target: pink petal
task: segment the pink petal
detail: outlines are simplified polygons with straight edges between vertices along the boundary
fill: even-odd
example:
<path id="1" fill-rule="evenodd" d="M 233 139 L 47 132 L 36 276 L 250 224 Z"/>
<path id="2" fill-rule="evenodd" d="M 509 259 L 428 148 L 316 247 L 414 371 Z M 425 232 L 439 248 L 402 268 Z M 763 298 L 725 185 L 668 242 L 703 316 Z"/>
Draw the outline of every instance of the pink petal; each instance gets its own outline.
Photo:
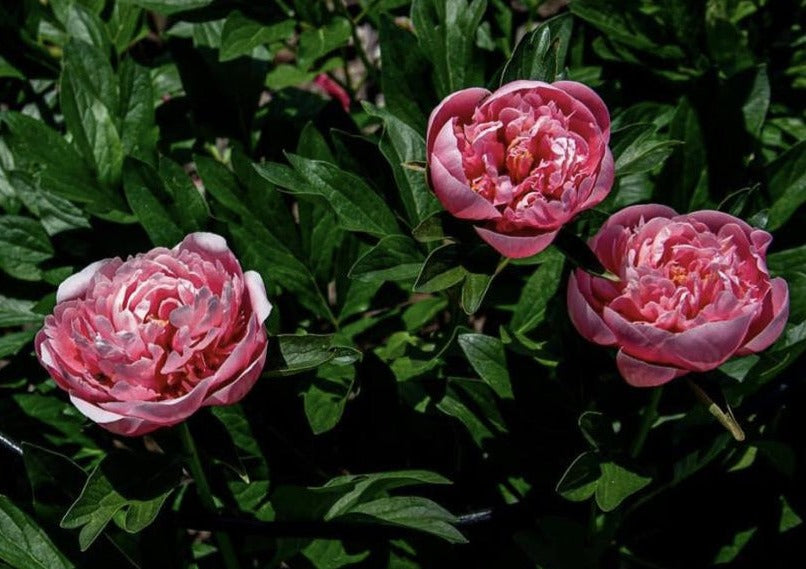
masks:
<path id="1" fill-rule="evenodd" d="M 676 333 L 658 328 L 650 323 L 628 321 L 612 309 L 604 307 L 603 318 L 616 337 L 618 344 L 631 356 L 653 363 L 666 364 L 693 371 L 706 371 L 719 366 L 736 352 L 747 332 L 753 313 L 748 312 L 731 320 L 705 323 L 685 331 Z"/>
<path id="2" fill-rule="evenodd" d="M 602 318 L 591 306 L 579 288 L 582 283 L 589 284 L 591 276 L 581 271 L 575 271 L 570 274 L 567 291 L 567 305 L 571 321 L 580 334 L 589 341 L 602 345 L 608 346 L 616 344 L 616 339 Z"/>
<path id="3" fill-rule="evenodd" d="M 787 283 L 783 278 L 776 278 L 771 281 L 771 288 L 768 294 L 771 300 L 773 317 L 765 327 L 756 335 L 747 342 L 737 353 L 737 355 L 745 355 L 756 352 L 762 351 L 768 347 L 779 337 L 783 330 L 789 315 L 789 291 Z"/>
<path id="4" fill-rule="evenodd" d="M 427 156 L 430 157 L 435 138 L 437 134 L 450 119 L 456 117 L 463 120 L 469 119 L 472 115 L 476 107 L 490 92 L 486 89 L 474 87 L 458 91 L 447 96 L 432 112 L 429 118 L 427 130 Z"/>
<path id="5" fill-rule="evenodd" d="M 443 206 L 454 216 L 465 219 L 494 219 L 502 217 L 500 213 L 487 199 L 472 191 L 469 186 L 458 181 L 443 165 L 438 157 L 434 156 L 429 167 L 433 189 Z"/>
<path id="6" fill-rule="evenodd" d="M 250 301 L 254 312 L 258 318 L 258 322 L 262 324 L 268 317 L 272 309 L 272 306 L 267 297 L 265 287 L 261 276 L 255 271 L 248 271 L 244 273 L 244 282 L 249 295 Z"/>
<path id="7" fill-rule="evenodd" d="M 712 210 L 702 210 L 688 214 L 684 214 L 680 217 L 693 219 L 705 224 L 714 234 L 718 234 L 720 229 L 727 224 L 736 224 L 742 229 L 749 238 L 753 229 L 751 226 L 742 220 L 731 215 L 723 212 Z"/>
<path id="8" fill-rule="evenodd" d="M 610 148 L 606 148 L 605 154 L 602 160 L 596 182 L 589 198 L 583 203 L 579 209 L 585 209 L 593 207 L 597 205 L 603 201 L 611 191 L 614 181 L 615 176 L 614 161 Z"/>
<path id="9" fill-rule="evenodd" d="M 617 357 L 617 366 L 623 378 L 631 385 L 637 387 L 656 387 L 668 382 L 689 372 L 676 368 L 653 364 L 632 357 L 626 354 L 623 350 L 619 350 Z"/>
<path id="10" fill-rule="evenodd" d="M 551 244 L 559 230 L 537 234 L 533 236 L 514 236 L 496 232 L 476 225 L 475 229 L 481 238 L 505 257 L 514 258 L 522 258 L 531 256 L 536 254 L 543 250 Z"/>
<path id="11" fill-rule="evenodd" d="M 203 406 L 216 405 L 226 405 L 233 404 L 241 400 L 251 389 L 260 376 L 264 366 L 267 353 L 267 343 L 260 356 L 237 378 L 227 385 L 217 390 L 213 391 L 207 399 L 202 404 Z"/>
<path id="12" fill-rule="evenodd" d="M 159 425 L 153 425 L 142 420 L 106 411 L 98 406 L 71 394 L 70 400 L 80 412 L 90 419 L 113 433 L 125 436 L 138 436 L 149 433 L 159 427 Z"/>
<path id="13" fill-rule="evenodd" d="M 59 285 L 56 295 L 56 302 L 59 303 L 81 297 L 84 295 L 92 279 L 99 270 L 112 259 L 104 259 L 90 264 L 79 272 L 67 278 Z"/>
<path id="14" fill-rule="evenodd" d="M 558 81 L 551 84 L 553 87 L 561 89 L 585 105 L 590 110 L 605 138 L 609 142 L 610 130 L 610 117 L 607 107 L 597 93 L 584 84 L 572 81 Z"/>

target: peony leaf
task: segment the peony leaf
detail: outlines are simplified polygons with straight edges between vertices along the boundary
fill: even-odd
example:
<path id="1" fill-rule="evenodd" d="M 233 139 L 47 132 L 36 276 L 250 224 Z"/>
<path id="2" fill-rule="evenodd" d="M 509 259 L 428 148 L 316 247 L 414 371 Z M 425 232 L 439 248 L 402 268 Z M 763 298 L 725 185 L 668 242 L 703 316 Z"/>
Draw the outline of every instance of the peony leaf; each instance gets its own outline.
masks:
<path id="1" fill-rule="evenodd" d="M 0 560 L 16 569 L 70 569 L 74 566 L 56 547 L 44 531 L 25 513 L 14 505 L 8 497 L 0 495 Z"/>
<path id="2" fill-rule="evenodd" d="M 505 65 L 501 76 L 500 85 L 517 80 L 536 80 L 550 83 L 555 81 L 562 74 L 571 36 L 573 20 L 570 13 L 564 13 L 543 22 L 520 40 L 512 55 Z"/>
<path id="3" fill-rule="evenodd" d="M 633 472 L 614 462 L 602 462 L 601 467 L 601 477 L 597 485 L 595 494 L 597 503 L 603 511 L 609 512 L 615 509 L 627 498 L 651 483 L 652 479 Z"/>

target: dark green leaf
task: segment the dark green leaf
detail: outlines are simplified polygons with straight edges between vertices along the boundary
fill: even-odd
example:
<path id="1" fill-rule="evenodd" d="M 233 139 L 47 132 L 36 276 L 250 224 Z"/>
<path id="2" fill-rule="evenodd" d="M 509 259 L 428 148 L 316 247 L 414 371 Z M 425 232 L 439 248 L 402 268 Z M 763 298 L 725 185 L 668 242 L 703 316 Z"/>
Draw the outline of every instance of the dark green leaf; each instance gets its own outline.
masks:
<path id="1" fill-rule="evenodd" d="M 133 158 L 127 158 L 124 167 L 123 185 L 127 201 L 154 245 L 172 247 L 181 241 L 185 234 L 171 215 L 169 197 L 157 172 L 149 165 Z"/>
<path id="2" fill-rule="evenodd" d="M 26 324 L 39 324 L 43 321 L 43 316 L 32 311 L 35 303 L 31 301 L 10 298 L 0 295 L 0 327 L 18 326 Z"/>
<path id="3" fill-rule="evenodd" d="M 806 200 L 806 139 L 796 144 L 782 154 L 766 168 L 767 186 L 770 194 L 774 201 L 769 211 L 767 230 L 774 230 L 783 225 Z"/>
<path id="4" fill-rule="evenodd" d="M 334 345 L 334 337 L 329 335 L 285 335 L 273 336 L 269 344 L 269 352 L 265 369 L 266 373 L 271 376 L 279 376 L 292 375 L 313 369 L 323 364 L 331 362 L 343 365 L 351 363 L 360 358 L 360 352 L 350 347 Z"/>
<path id="5" fill-rule="evenodd" d="M 340 366 L 325 364 L 319 368 L 315 377 L 304 395 L 304 410 L 310 426 L 313 433 L 317 435 L 333 429 L 341 419 L 355 378 L 355 368 L 351 366 Z"/>
<path id="6" fill-rule="evenodd" d="M 175 459 L 162 455 L 136 455 L 126 452 L 108 454 L 90 475 L 80 496 L 65 515 L 61 523 L 62 527 L 69 529 L 80 528 L 79 543 L 82 551 L 87 549 L 119 511 L 123 512 L 122 528 L 130 533 L 137 533 L 152 523 L 168 496 L 180 482 L 181 470 L 179 463 Z"/>
<path id="7" fill-rule="evenodd" d="M 501 76 L 501 85 L 515 80 L 537 80 L 552 83 L 563 71 L 572 31 L 572 18 L 570 13 L 565 13 L 554 17 L 542 23 L 520 40 L 512 55 L 506 64 Z"/>
<path id="8" fill-rule="evenodd" d="M 437 292 L 448 288 L 460 282 L 465 278 L 467 271 L 460 263 L 458 246 L 454 244 L 447 244 L 433 250 L 424 263 L 414 285 L 414 290 L 418 292 Z"/>
<path id="9" fill-rule="evenodd" d="M 469 334 L 459 334 L 458 339 L 459 345 L 473 368 L 486 383 L 492 387 L 499 396 L 505 398 L 512 398 L 513 394 L 503 344 L 499 339 L 481 334 Z"/>
<path id="10" fill-rule="evenodd" d="M 44 531 L 26 514 L 15 506 L 10 499 L 5 496 L 0 495 L 0 560 L 16 569 L 68 569 L 74 567 L 66 557 L 57 549 Z"/>
<path id="11" fill-rule="evenodd" d="M 413 529 L 432 534 L 442 538 L 451 543 L 467 543 L 466 539 L 454 526 L 456 519 L 452 514 L 431 500 L 419 497 L 392 497 L 383 498 L 359 505 L 353 508 L 349 515 L 360 519 L 367 518 L 376 523 L 381 523 Z"/>
<path id="12" fill-rule="evenodd" d="M 382 239 L 371 249 L 357 260 L 350 270 L 349 277 L 365 281 L 408 281 L 416 278 L 421 268 L 424 258 L 417 245 L 412 239 L 399 235 L 391 235 Z"/>
<path id="13" fill-rule="evenodd" d="M 602 462 L 601 467 L 601 478 L 596 489 L 596 502 L 603 511 L 608 512 L 618 507 L 625 499 L 639 491 L 651 483 L 652 479 L 638 474 L 625 468 L 613 462 Z"/>
<path id="14" fill-rule="evenodd" d="M 602 474 L 598 460 L 595 454 L 591 452 L 585 452 L 576 458 L 567 469 L 560 480 L 556 488 L 557 492 L 566 499 L 574 502 L 587 500 L 595 493 Z"/>
<path id="15" fill-rule="evenodd" d="M 255 48 L 261 45 L 268 44 L 288 39 L 293 36 L 295 29 L 295 21 L 290 19 L 281 21 L 268 26 L 244 16 L 239 11 L 233 11 L 226 19 L 221 36 L 221 44 L 219 54 L 219 61 L 228 61 L 243 56 L 249 56 Z"/>
<path id="16" fill-rule="evenodd" d="M 0 268 L 15 278 L 26 280 L 40 280 L 42 271 L 36 265 L 52 257 L 54 251 L 47 234 L 40 223 L 32 219 L 19 216 L 4 215 L 0 217 Z"/>
<path id="17" fill-rule="evenodd" d="M 536 271 L 531 275 L 521 290 L 519 299 L 513 313 L 513 317 L 510 326 L 515 332 L 525 333 L 535 328 L 543 321 L 547 304 L 554 296 L 559 287 L 565 258 L 556 249 L 552 248 L 540 253 L 543 261 Z"/>
<path id="18" fill-rule="evenodd" d="M 120 136 L 121 144 L 125 153 L 139 158 L 147 162 L 153 163 L 157 137 L 154 113 L 154 92 L 149 71 L 145 68 L 135 63 L 133 59 L 127 58 L 122 62 L 118 71 L 118 76 L 120 92 L 120 107 L 119 111 L 120 123 Z"/>
<path id="19" fill-rule="evenodd" d="M 122 3 L 127 4 L 133 4 L 148 10 L 153 10 L 165 14 L 171 14 L 183 11 L 201 8 L 210 4 L 214 0 L 118 0 Z"/>
<path id="20" fill-rule="evenodd" d="M 309 69 L 315 60 L 346 44 L 351 35 L 351 24 L 346 18 L 335 17 L 326 25 L 320 28 L 309 28 L 300 34 L 299 41 L 298 62 L 300 67 L 305 70 Z"/>

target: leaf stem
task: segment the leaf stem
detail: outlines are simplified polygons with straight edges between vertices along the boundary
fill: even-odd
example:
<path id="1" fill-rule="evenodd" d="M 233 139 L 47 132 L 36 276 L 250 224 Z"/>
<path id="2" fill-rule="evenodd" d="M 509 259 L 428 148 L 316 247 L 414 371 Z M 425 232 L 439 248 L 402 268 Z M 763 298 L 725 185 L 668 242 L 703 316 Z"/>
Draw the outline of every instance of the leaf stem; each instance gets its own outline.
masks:
<path id="1" fill-rule="evenodd" d="M 687 379 L 687 383 L 694 393 L 697 398 L 706 406 L 708 410 L 733 437 L 736 441 L 740 442 L 744 441 L 746 437 L 744 431 L 738 423 L 730 410 L 726 413 L 712 400 L 704 390 L 691 379 Z"/>
<path id="2" fill-rule="evenodd" d="M 186 420 L 179 425 L 178 429 L 182 443 L 186 451 L 187 465 L 195 482 L 198 496 L 204 507 L 213 514 L 217 513 L 217 509 L 208 480 L 205 474 L 195 442 Z M 214 534 L 219 547 L 219 551 L 227 569 L 241 569 L 235 551 L 228 534 L 222 531 L 216 531 Z"/>
<path id="3" fill-rule="evenodd" d="M 641 425 L 637 435 L 633 442 L 630 451 L 630 457 L 635 458 L 639 455 L 647 439 L 648 433 L 658 416 L 658 410 L 659 404 L 662 394 L 662 387 L 657 387 L 651 391 L 650 401 L 643 412 Z"/>

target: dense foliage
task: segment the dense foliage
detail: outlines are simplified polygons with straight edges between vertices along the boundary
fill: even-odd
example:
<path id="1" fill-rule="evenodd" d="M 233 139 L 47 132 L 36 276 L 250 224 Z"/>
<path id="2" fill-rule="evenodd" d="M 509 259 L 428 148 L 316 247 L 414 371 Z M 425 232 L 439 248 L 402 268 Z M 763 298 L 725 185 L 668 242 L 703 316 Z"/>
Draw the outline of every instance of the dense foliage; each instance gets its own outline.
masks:
<path id="1" fill-rule="evenodd" d="M 798 427 L 806 410 L 802 354 L 806 346 L 806 170 L 806 4 L 798 0 L 571 0 L 330 0 L 18 0 L 0 9 L 0 567 L 319 568 L 542 567 L 799 567 L 803 562 L 806 455 Z M 260 273 L 273 308 L 267 320 L 268 353 L 263 374 L 239 404 L 198 409 L 184 424 L 129 438 L 110 433 L 84 417 L 36 360 L 33 339 L 55 306 L 57 286 L 91 262 L 173 246 L 199 230 L 223 235 L 244 270 Z M 774 235 L 766 260 L 772 276 L 787 279 L 790 317 L 780 338 L 766 351 L 735 357 L 714 370 L 676 378 L 660 388 L 633 388 L 619 375 L 614 349 L 587 342 L 569 321 L 565 290 L 574 267 L 602 272 L 584 243 L 617 210 L 636 203 L 661 203 L 677 211 L 722 210 Z M 595 90 L 609 108 L 616 182 L 605 201 L 574 216 L 547 249 L 530 257 L 507 260 L 478 237 L 471 224 L 447 213 L 428 185 L 426 139 L 429 114 L 445 96 L 467 87 L 497 88 L 516 79 L 580 81 Z"/>

